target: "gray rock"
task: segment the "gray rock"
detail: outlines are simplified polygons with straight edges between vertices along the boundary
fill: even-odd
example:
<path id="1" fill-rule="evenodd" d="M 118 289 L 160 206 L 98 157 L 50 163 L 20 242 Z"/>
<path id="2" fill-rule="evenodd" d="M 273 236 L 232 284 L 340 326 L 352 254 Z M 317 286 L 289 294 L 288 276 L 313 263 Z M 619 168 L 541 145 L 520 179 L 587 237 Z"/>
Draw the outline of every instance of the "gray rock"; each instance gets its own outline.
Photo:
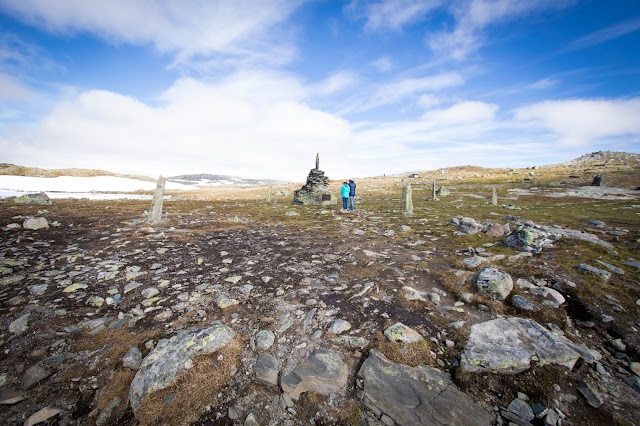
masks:
<path id="1" fill-rule="evenodd" d="M 296 367 L 291 373 L 283 377 L 281 381 L 282 390 L 289 394 L 292 398 L 297 400 L 303 392 L 312 391 L 323 395 L 327 395 L 333 392 L 337 392 L 347 383 L 348 371 L 348 367 L 342 360 L 338 354 L 325 348 L 320 348 L 311 353 L 309 357 L 301 364 Z"/>
<path id="2" fill-rule="evenodd" d="M 157 183 L 156 189 L 154 193 L 150 209 L 145 221 L 151 224 L 155 224 L 163 222 L 162 216 L 165 184 L 167 182 L 163 176 L 159 176 Z"/>
<path id="3" fill-rule="evenodd" d="M 420 341 L 424 339 L 421 335 L 414 330 L 403 324 L 399 322 L 387 328 L 384 333 L 388 340 L 393 342 L 397 341 L 401 341 L 405 343 L 411 343 Z"/>
<path id="4" fill-rule="evenodd" d="M 509 246 L 525 252 L 538 253 L 547 248 L 552 246 L 558 241 L 563 238 L 581 240 L 613 250 L 614 248 L 611 244 L 601 240 L 595 235 L 568 229 L 564 229 L 527 223 L 528 224 L 521 224 L 506 238 L 506 244 Z"/>
<path id="5" fill-rule="evenodd" d="M 461 368 L 466 371 L 490 371 L 504 373 L 519 373 L 529 368 L 533 356 L 538 357 L 538 366 L 551 363 L 562 365 L 572 369 L 580 355 L 567 344 L 567 340 L 562 337 L 556 335 L 534 321 L 527 319 L 511 317 L 513 318 L 500 318 L 473 325 L 465 351 L 461 354 Z"/>
<path id="6" fill-rule="evenodd" d="M 638 392 L 640 392 L 640 378 L 637 376 L 629 376 L 631 377 L 627 377 L 623 378 L 624 381 Z"/>
<path id="7" fill-rule="evenodd" d="M 469 268 L 474 268 L 482 264 L 486 259 L 480 256 L 474 255 L 474 256 L 466 258 L 462 261 L 463 265 Z"/>
<path id="8" fill-rule="evenodd" d="M 544 417 L 543 421 L 545 426 L 554 426 L 558 425 L 560 418 L 556 410 L 549 410 L 547 414 Z"/>
<path id="9" fill-rule="evenodd" d="M 483 230 L 483 226 L 477 222 L 473 218 L 463 217 L 457 226 L 457 231 L 463 234 L 468 235 L 473 235 Z"/>
<path id="10" fill-rule="evenodd" d="M 160 293 L 158 289 L 154 287 L 143 289 L 141 293 L 142 295 L 145 299 L 149 299 L 159 294 Z"/>
<path id="11" fill-rule="evenodd" d="M 525 310 L 532 311 L 539 311 L 540 309 L 536 304 L 530 301 L 524 297 L 519 295 L 513 295 L 511 298 L 511 303 L 514 307 Z"/>
<path id="12" fill-rule="evenodd" d="M 29 390 L 35 386 L 41 381 L 48 377 L 53 373 L 48 370 L 40 365 L 36 364 L 28 369 L 23 376 L 21 386 L 23 390 Z"/>
<path id="13" fill-rule="evenodd" d="M 527 402 L 519 398 L 515 398 L 509 405 L 507 409 L 511 412 L 517 415 L 521 418 L 529 422 L 534 419 L 535 415 L 531 406 Z"/>
<path id="14" fill-rule="evenodd" d="M 597 262 L 603 266 L 611 271 L 621 275 L 625 274 L 625 271 L 623 269 L 597 259 L 596 262 Z"/>
<path id="15" fill-rule="evenodd" d="M 602 396 L 585 381 L 582 380 L 577 383 L 577 387 L 580 392 L 584 397 L 589 405 L 595 408 L 600 407 L 604 402 Z"/>
<path id="16" fill-rule="evenodd" d="M 274 333 L 268 330 L 260 330 L 256 336 L 256 349 L 259 351 L 265 351 L 269 349 L 273 344 L 275 340 L 275 336 Z"/>
<path id="17" fill-rule="evenodd" d="M 508 296 L 513 289 L 513 280 L 509 274 L 492 267 L 486 267 L 481 269 L 476 284 L 480 295 L 488 299 L 503 301 Z"/>
<path id="18" fill-rule="evenodd" d="M 411 230 L 411 228 L 409 226 L 405 225 L 401 225 L 398 227 L 398 231 L 401 232 L 407 232 Z"/>
<path id="19" fill-rule="evenodd" d="M 47 205 L 51 205 L 52 203 L 49 197 L 43 192 L 38 193 L 26 194 L 21 196 L 14 199 L 14 203 L 19 204 L 24 204 Z"/>
<path id="20" fill-rule="evenodd" d="M 587 226 L 598 228 L 606 228 L 608 227 L 605 222 L 598 220 L 590 220 L 585 223 L 586 227 Z"/>
<path id="21" fill-rule="evenodd" d="M 236 334 L 230 327 L 217 325 L 216 326 L 204 327 L 181 331 L 169 339 L 162 339 L 143 361 L 131 385 L 129 399 L 135 414 L 140 407 L 140 402 L 147 394 L 170 386 L 184 369 L 184 365 L 193 355 L 203 352 L 213 352 L 234 340 Z"/>
<path id="22" fill-rule="evenodd" d="M 279 364 L 278 359 L 270 355 L 259 353 L 254 369 L 256 382 L 271 386 L 277 386 L 278 384 Z"/>
<path id="23" fill-rule="evenodd" d="M 61 413 L 61 409 L 53 408 L 48 406 L 41 409 L 27 418 L 27 419 L 22 426 L 32 426 L 37 424 L 42 423 L 55 416 Z"/>
<path id="24" fill-rule="evenodd" d="M 441 303 L 441 299 L 438 293 L 433 292 L 428 294 L 429 300 L 436 305 L 438 305 Z"/>
<path id="25" fill-rule="evenodd" d="M 331 339 L 331 341 L 342 346 L 355 349 L 355 348 L 364 349 L 369 344 L 369 340 L 362 337 L 354 336 L 338 336 Z"/>
<path id="26" fill-rule="evenodd" d="M 47 219 L 43 217 L 35 217 L 33 218 L 27 218 L 23 223 L 23 228 L 31 230 L 48 229 L 49 227 Z"/>
<path id="27" fill-rule="evenodd" d="M 352 325 L 348 322 L 344 320 L 340 319 L 336 319 L 333 323 L 328 330 L 328 333 L 339 334 L 350 329 Z"/>
<path id="28" fill-rule="evenodd" d="M 428 366 L 412 367 L 392 362 L 376 350 L 372 350 L 357 374 L 363 379 L 363 392 L 366 400 L 371 400 L 371 405 L 377 407 L 398 424 L 405 425 L 491 425 L 494 420 L 493 416 L 473 401 L 470 397 L 458 390 L 453 383 L 449 374 Z"/>
<path id="29" fill-rule="evenodd" d="M 9 332 L 13 334 L 19 335 L 25 332 L 28 328 L 28 322 L 31 312 L 29 311 L 10 323 L 9 328 Z"/>
<path id="30" fill-rule="evenodd" d="M 577 267 L 578 271 L 594 276 L 598 278 L 604 283 L 608 282 L 612 275 L 610 272 L 600 269 L 583 263 L 579 263 Z"/>
<path id="31" fill-rule="evenodd" d="M 141 364 L 142 360 L 142 353 L 138 347 L 135 346 L 129 349 L 122 359 L 123 367 L 129 368 L 134 370 L 138 370 Z"/>
<path id="32" fill-rule="evenodd" d="M 113 398 L 101 412 L 96 421 L 96 426 L 102 426 L 108 423 L 110 419 L 114 409 L 120 405 L 121 401 L 122 400 L 118 397 Z"/>

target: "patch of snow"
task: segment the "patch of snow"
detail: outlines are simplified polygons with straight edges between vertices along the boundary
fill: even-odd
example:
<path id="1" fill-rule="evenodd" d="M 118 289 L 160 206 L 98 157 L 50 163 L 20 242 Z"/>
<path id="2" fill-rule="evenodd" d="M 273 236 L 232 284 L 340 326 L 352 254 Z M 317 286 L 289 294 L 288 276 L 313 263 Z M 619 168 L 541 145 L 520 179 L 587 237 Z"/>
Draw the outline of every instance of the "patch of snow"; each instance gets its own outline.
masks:
<path id="1" fill-rule="evenodd" d="M 55 192 L 84 193 L 96 191 L 99 192 L 130 192 L 139 190 L 152 191 L 156 189 L 156 182 L 147 181 L 109 176 L 85 177 L 62 176 L 53 178 L 47 178 L 5 175 L 0 175 L 0 190 L 9 191 L 17 191 L 22 193 L 37 192 Z M 167 181 L 165 187 L 168 190 L 190 190 L 195 187 Z"/>

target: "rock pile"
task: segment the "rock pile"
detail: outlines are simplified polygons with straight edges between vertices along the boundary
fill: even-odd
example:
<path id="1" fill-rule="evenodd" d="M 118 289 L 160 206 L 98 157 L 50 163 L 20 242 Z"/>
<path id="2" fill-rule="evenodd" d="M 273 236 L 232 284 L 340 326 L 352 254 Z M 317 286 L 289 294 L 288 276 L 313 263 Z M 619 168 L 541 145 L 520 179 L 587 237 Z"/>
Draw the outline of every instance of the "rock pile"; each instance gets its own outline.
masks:
<path id="1" fill-rule="evenodd" d="M 337 203 L 337 198 L 328 189 L 329 179 L 325 176 L 324 171 L 319 169 L 319 155 L 316 156 L 316 167 L 310 170 L 305 185 L 303 185 L 301 189 L 294 191 L 294 195 L 293 204 L 298 205 L 331 205 Z"/>

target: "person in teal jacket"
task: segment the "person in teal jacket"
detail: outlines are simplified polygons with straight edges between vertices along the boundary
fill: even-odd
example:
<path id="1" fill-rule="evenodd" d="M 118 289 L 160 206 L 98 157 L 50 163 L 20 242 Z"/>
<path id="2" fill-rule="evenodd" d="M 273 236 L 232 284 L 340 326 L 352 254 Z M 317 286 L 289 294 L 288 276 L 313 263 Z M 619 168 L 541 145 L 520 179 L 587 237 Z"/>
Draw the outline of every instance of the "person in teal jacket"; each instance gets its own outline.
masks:
<path id="1" fill-rule="evenodd" d="M 341 190 L 341 194 L 343 203 L 343 209 L 346 213 L 348 206 L 348 202 L 349 196 L 351 189 L 347 182 L 345 181 L 342 186 L 340 192 Z"/>

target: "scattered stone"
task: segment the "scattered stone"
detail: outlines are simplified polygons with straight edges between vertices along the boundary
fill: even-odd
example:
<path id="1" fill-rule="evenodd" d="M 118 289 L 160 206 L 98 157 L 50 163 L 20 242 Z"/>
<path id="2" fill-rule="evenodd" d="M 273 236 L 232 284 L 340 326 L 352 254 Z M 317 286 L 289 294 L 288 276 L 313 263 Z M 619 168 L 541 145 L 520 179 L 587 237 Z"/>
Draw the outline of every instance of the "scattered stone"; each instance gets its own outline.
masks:
<path id="1" fill-rule="evenodd" d="M 612 275 L 610 272 L 582 263 L 577 266 L 578 271 L 594 276 L 598 278 L 604 283 L 608 282 Z"/>
<path id="2" fill-rule="evenodd" d="M 96 426 L 102 426 L 108 424 L 114 409 L 120 405 L 121 401 L 120 397 L 114 397 L 101 412 L 96 421 Z"/>
<path id="3" fill-rule="evenodd" d="M 260 425 L 255 416 L 253 413 L 249 413 L 246 418 L 243 424 L 245 426 L 260 426 Z"/>
<path id="4" fill-rule="evenodd" d="M 422 336 L 414 330 L 408 327 L 400 322 L 398 322 L 385 330 L 384 333 L 388 340 L 393 342 L 400 341 L 406 343 L 410 343 L 417 342 L 423 340 Z"/>
<path id="5" fill-rule="evenodd" d="M 41 381 L 48 377 L 53 373 L 48 370 L 40 365 L 36 364 L 28 369 L 23 376 L 21 386 L 23 390 L 29 390 L 35 386 Z"/>
<path id="6" fill-rule="evenodd" d="M 562 365 L 572 369 L 580 355 L 567 344 L 567 340 L 553 333 L 534 321 L 522 318 L 510 317 L 512 318 L 500 318 L 473 325 L 467 346 L 461 357 L 461 366 L 463 370 L 472 372 L 481 371 L 491 371 L 503 373 L 519 373 L 529 368 L 533 356 L 538 357 L 538 366 L 551 363 Z"/>
<path id="7" fill-rule="evenodd" d="M 268 354 L 259 353 L 254 369 L 256 382 L 275 387 L 278 385 L 279 363 L 278 359 Z"/>
<path id="8" fill-rule="evenodd" d="M 0 391 L 0 405 L 13 405 L 24 400 L 27 397 L 25 392 L 15 390 L 11 388 L 7 388 Z"/>
<path id="9" fill-rule="evenodd" d="M 531 406 L 524 400 L 520 398 L 516 398 L 510 403 L 508 407 L 508 411 L 527 421 L 530 421 L 534 419 L 535 415 Z"/>
<path id="10" fill-rule="evenodd" d="M 603 398 L 593 387 L 586 382 L 581 379 L 577 384 L 577 388 L 584 397 L 589 405 L 595 408 L 599 408 L 604 402 Z"/>
<path id="11" fill-rule="evenodd" d="M 220 296 L 217 300 L 216 302 L 218 307 L 222 309 L 225 309 L 231 306 L 238 304 L 238 301 L 234 299 L 231 299 L 225 296 Z"/>
<path id="12" fill-rule="evenodd" d="M 358 348 L 359 349 L 363 349 L 369 345 L 369 341 L 363 337 L 353 336 L 338 336 L 331 339 L 331 341 L 342 346 L 354 349 Z"/>
<path id="13" fill-rule="evenodd" d="M 301 214 L 296 211 L 292 210 L 285 212 L 285 216 L 301 216 L 299 215 Z"/>
<path id="14" fill-rule="evenodd" d="M 252 291 L 254 287 L 250 284 L 246 284 L 238 288 L 238 291 L 243 294 L 247 295 Z"/>
<path id="15" fill-rule="evenodd" d="M 127 352 L 122 359 L 123 367 L 129 368 L 133 370 L 138 370 L 141 364 L 142 360 L 142 354 L 140 350 L 136 345 L 127 351 Z"/>
<path id="16" fill-rule="evenodd" d="M 210 326 L 181 331 L 169 339 L 162 339 L 143 361 L 133 380 L 129 393 L 129 400 L 135 414 L 140 407 L 140 402 L 147 394 L 170 386 L 184 369 L 185 362 L 194 355 L 201 352 L 213 352 L 231 342 L 235 337 L 235 332 L 227 326 Z"/>
<path id="17" fill-rule="evenodd" d="M 404 294 L 405 299 L 410 300 L 412 300 L 425 301 L 424 297 L 417 291 L 415 289 Z"/>
<path id="18" fill-rule="evenodd" d="M 282 390 L 289 394 L 292 398 L 297 400 L 303 392 L 312 391 L 323 395 L 327 395 L 333 392 L 338 392 L 342 387 L 346 385 L 348 376 L 348 367 L 342 360 L 339 355 L 325 348 L 321 348 L 314 351 L 303 363 L 299 365 L 289 374 L 283 377 L 281 381 Z"/>
<path id="19" fill-rule="evenodd" d="M 630 363 L 629 367 L 632 372 L 638 376 L 640 376 L 640 363 L 638 362 L 630 362 Z"/>
<path id="20" fill-rule="evenodd" d="M 363 392 L 365 399 L 371 401 L 370 405 L 376 407 L 398 424 L 407 425 L 419 424 L 426 425 L 488 425 L 494 422 L 493 416 L 476 403 L 468 396 L 456 388 L 449 374 L 428 366 L 411 367 L 393 362 L 376 350 L 372 350 L 357 374 L 363 379 Z"/>
<path id="21" fill-rule="evenodd" d="M 588 226 L 598 228 L 606 228 L 608 227 L 606 223 L 602 221 L 598 220 L 590 220 L 585 223 L 585 226 Z"/>
<path id="22" fill-rule="evenodd" d="M 441 301 L 440 295 L 434 292 L 430 293 L 428 295 L 429 300 L 433 303 L 433 304 L 438 305 L 442 302 Z"/>
<path id="23" fill-rule="evenodd" d="M 35 218 L 30 218 L 26 219 L 23 223 L 23 228 L 31 230 L 48 229 L 49 225 L 47 219 L 43 217 L 33 217 Z"/>
<path id="24" fill-rule="evenodd" d="M 28 328 L 28 322 L 31 312 L 27 312 L 9 324 L 9 332 L 13 334 L 19 335 L 25 332 Z"/>
<path id="25" fill-rule="evenodd" d="M 513 295 L 511 298 L 511 303 L 514 307 L 525 310 L 537 312 L 541 309 L 534 303 L 530 301 L 524 297 L 519 295 Z"/>
<path id="26" fill-rule="evenodd" d="M 142 284 L 134 281 L 132 282 L 131 282 L 124 287 L 124 293 L 126 294 L 141 286 L 142 286 Z"/>
<path id="27" fill-rule="evenodd" d="M 153 287 L 151 287 L 143 290 L 142 290 L 141 294 L 145 299 L 149 299 L 159 294 L 160 292 L 157 288 Z"/>
<path id="28" fill-rule="evenodd" d="M 273 332 L 268 330 L 260 330 L 256 336 L 256 349 L 259 351 L 263 351 L 267 350 L 274 344 L 275 340 L 275 336 Z"/>
<path id="29" fill-rule="evenodd" d="M 623 269 L 607 263 L 597 259 L 596 262 L 597 262 L 605 267 L 611 271 L 621 275 L 625 274 L 625 271 Z"/>
<path id="30" fill-rule="evenodd" d="M 407 225 L 400 225 L 398 228 L 398 232 L 407 232 L 411 230 L 411 229 L 412 228 Z"/>
<path id="31" fill-rule="evenodd" d="M 474 255 L 474 256 L 466 258 L 462 261 L 463 265 L 467 267 L 468 268 L 474 268 L 482 264 L 486 259 L 480 256 Z"/>
<path id="32" fill-rule="evenodd" d="M 640 378 L 637 376 L 632 376 L 628 377 L 624 377 L 623 380 L 630 386 L 638 392 L 640 392 Z"/>
<path id="33" fill-rule="evenodd" d="M 348 322 L 344 320 L 340 319 L 336 319 L 330 327 L 328 331 L 328 333 L 332 333 L 337 335 L 342 333 L 343 332 L 348 330 L 351 329 L 351 324 Z"/>
<path id="34" fill-rule="evenodd" d="M 480 295 L 488 299 L 501 301 L 505 299 L 513 289 L 513 282 L 511 276 L 507 273 L 492 267 L 484 267 L 480 272 L 476 284 Z"/>
<path id="35" fill-rule="evenodd" d="M 44 422 L 53 417 L 61 413 L 61 410 L 47 406 L 41 409 L 27 418 L 23 425 L 24 426 L 32 426 Z"/>
<path id="36" fill-rule="evenodd" d="M 460 222 L 457 226 L 457 231 L 463 234 L 468 235 L 473 235 L 478 233 L 483 230 L 483 226 L 477 222 L 472 218 L 467 217 L 463 217 Z"/>

